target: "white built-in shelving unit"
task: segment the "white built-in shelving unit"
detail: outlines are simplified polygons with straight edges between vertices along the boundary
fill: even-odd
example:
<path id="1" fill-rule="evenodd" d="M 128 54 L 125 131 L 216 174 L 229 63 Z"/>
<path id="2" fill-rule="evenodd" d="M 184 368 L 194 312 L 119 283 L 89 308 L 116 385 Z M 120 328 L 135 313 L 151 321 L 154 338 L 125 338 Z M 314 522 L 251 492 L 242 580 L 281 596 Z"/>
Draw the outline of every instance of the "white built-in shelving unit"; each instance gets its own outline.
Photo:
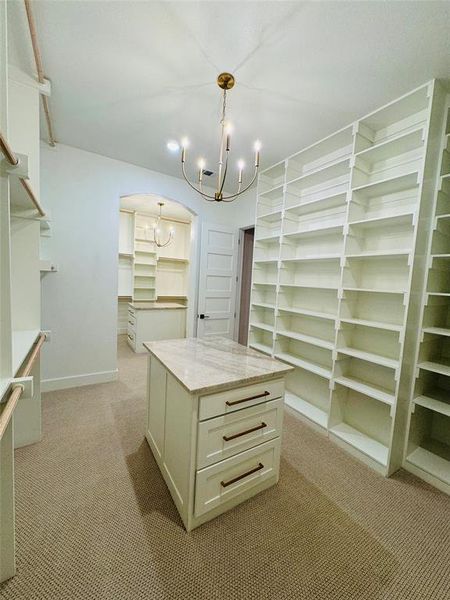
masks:
<path id="1" fill-rule="evenodd" d="M 0 175 L 0 583 L 15 574 L 14 449 L 39 441 L 41 436 L 40 350 L 44 337 L 41 333 L 41 268 L 47 266 L 42 264 L 41 246 L 42 236 L 49 236 L 50 220 L 41 203 L 39 179 L 40 169 L 40 149 L 39 118 L 40 88 L 35 79 L 8 64 L 7 29 L 7 2 L 0 0 L 0 133 L 2 137 Z"/>
<path id="2" fill-rule="evenodd" d="M 420 314 L 420 334 L 415 351 L 414 370 L 415 384 L 412 389 L 405 454 L 405 467 L 450 494 L 450 102 L 447 98 L 444 116 L 444 123 L 438 170 L 438 183 L 434 196 L 430 232 L 426 254 L 425 286 L 423 290 Z"/>
<path id="3" fill-rule="evenodd" d="M 167 246 L 158 248 L 154 241 L 153 231 L 156 215 L 145 214 L 121 209 L 120 214 L 119 259 L 119 297 L 127 298 L 140 302 L 151 302 L 162 299 L 168 301 L 172 300 L 185 303 L 187 299 L 190 245 L 190 223 L 165 218 L 160 225 L 160 234 L 162 241 L 166 240 L 169 234 L 169 230 L 173 230 L 173 241 Z"/>
<path id="4" fill-rule="evenodd" d="M 425 169 L 430 169 L 436 138 L 434 129 L 445 93 L 438 82 L 432 81 L 261 173 L 258 188 L 249 342 L 250 346 L 291 364 L 296 369 L 288 376 L 286 403 L 336 442 L 383 474 L 388 475 L 401 466 L 405 426 L 404 389 L 412 387 L 408 372 L 403 370 L 405 339 L 413 346 L 417 330 L 410 321 L 416 311 L 417 297 L 412 298 L 413 280 L 420 279 L 419 228 L 427 228 L 426 220 L 433 193 L 433 184 L 423 182 Z M 448 292 L 450 256 L 447 184 L 445 168 L 442 173 L 431 266 L 435 265 L 435 273 L 429 277 L 428 295 Z M 450 349 L 448 332 L 424 330 L 429 351 L 421 350 L 422 370 L 449 371 Z M 435 304 L 444 307 L 434 321 L 430 316 L 427 323 L 441 329 L 449 328 L 447 297 L 436 296 Z M 447 145 L 444 150 L 445 164 L 449 165 Z"/>

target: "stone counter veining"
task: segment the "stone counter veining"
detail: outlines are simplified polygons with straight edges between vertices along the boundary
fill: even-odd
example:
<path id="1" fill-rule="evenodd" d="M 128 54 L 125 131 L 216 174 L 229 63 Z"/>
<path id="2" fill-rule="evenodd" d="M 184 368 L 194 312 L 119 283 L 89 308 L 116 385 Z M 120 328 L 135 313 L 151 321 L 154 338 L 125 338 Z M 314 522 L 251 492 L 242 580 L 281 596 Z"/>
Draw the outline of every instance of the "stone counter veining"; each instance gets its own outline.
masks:
<path id="1" fill-rule="evenodd" d="M 249 384 L 272 379 L 282 376 L 294 368 L 259 352 L 241 345 L 227 338 L 217 337 L 212 337 L 207 339 L 191 338 L 147 342 L 143 344 L 152 355 L 156 357 L 187 391 L 194 394 L 210 393 L 232 387 Z"/>
<path id="2" fill-rule="evenodd" d="M 147 302 L 132 302 L 128 305 L 136 310 L 151 310 L 172 309 L 186 309 L 187 307 L 182 304 L 171 302 Z"/>

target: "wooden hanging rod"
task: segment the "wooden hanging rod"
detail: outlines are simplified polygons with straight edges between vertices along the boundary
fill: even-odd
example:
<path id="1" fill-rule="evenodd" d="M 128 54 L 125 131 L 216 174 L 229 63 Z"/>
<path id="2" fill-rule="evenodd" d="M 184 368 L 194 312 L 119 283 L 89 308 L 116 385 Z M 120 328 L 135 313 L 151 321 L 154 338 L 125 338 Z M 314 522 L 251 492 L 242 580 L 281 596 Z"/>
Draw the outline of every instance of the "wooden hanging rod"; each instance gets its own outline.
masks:
<path id="1" fill-rule="evenodd" d="M 38 42 L 36 28 L 33 14 L 30 0 L 24 0 L 32 45 L 38 78 L 39 83 L 44 83 L 45 78 L 42 59 Z M 49 144 L 54 147 L 56 144 L 53 132 L 52 122 L 51 121 L 49 104 L 47 96 L 42 95 L 42 100 L 44 112 L 48 130 Z"/>
<path id="2" fill-rule="evenodd" d="M 12 150 L 9 144 L 0 131 L 0 150 L 3 154 L 8 162 L 13 166 L 17 166 L 19 164 L 19 160 Z M 30 199 L 33 204 L 41 217 L 45 217 L 46 215 L 45 211 L 36 197 L 29 183 L 29 181 L 23 178 L 19 178 L 22 185 Z"/>
<path id="3" fill-rule="evenodd" d="M 3 136 L 1 132 L 0 133 L 0 147 L 1 151 L 4 155 L 7 160 L 12 166 L 16 166 L 19 164 L 19 160 L 12 150 L 4 136 Z"/>
<path id="4" fill-rule="evenodd" d="M 0 440 L 2 439 L 5 432 L 8 426 L 17 404 L 24 390 L 24 386 L 21 384 L 16 384 L 13 389 L 6 403 L 6 405 L 0 415 Z"/>
<path id="5" fill-rule="evenodd" d="M 24 366 L 20 371 L 20 377 L 28 377 L 30 374 L 42 346 L 46 339 L 46 335 L 44 333 L 40 333 L 40 334 L 30 353 L 27 361 Z"/>
<path id="6" fill-rule="evenodd" d="M 45 211 L 36 197 L 27 179 L 20 178 L 20 181 L 23 187 L 27 193 L 31 201 L 34 205 L 36 209 L 41 217 L 45 217 L 46 215 Z"/>
<path id="7" fill-rule="evenodd" d="M 5 406 L 0 415 L 0 440 L 1 440 L 8 426 L 17 404 L 24 390 L 24 384 L 15 384 L 9 396 Z M 42 332 L 29 355 L 28 359 L 21 372 L 20 376 L 25 378 L 29 376 L 39 353 L 42 345 L 45 341 L 46 337 Z"/>

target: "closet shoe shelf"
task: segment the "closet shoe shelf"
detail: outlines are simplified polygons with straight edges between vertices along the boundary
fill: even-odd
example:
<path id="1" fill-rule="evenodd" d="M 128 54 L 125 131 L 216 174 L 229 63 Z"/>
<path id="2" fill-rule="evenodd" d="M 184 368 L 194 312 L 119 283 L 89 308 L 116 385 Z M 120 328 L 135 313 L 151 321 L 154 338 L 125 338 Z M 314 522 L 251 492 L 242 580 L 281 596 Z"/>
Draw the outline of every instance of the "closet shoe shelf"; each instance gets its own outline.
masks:
<path id="1" fill-rule="evenodd" d="M 400 388 L 409 392 L 404 357 L 405 347 L 411 348 L 417 338 L 426 337 L 415 371 L 422 382 L 411 397 L 416 399 L 414 419 L 422 418 L 419 411 L 431 412 L 439 418 L 448 418 L 446 402 L 430 389 L 447 389 L 446 384 L 428 378 L 450 377 L 450 241 L 450 180 L 444 164 L 434 182 L 423 174 L 434 170 L 431 156 L 439 154 L 437 125 L 441 109 L 443 121 L 446 92 L 433 80 L 262 172 L 259 176 L 256 213 L 256 234 L 251 305 L 255 315 L 250 324 L 250 345 L 295 367 L 286 380 L 286 403 L 302 417 L 326 431 L 330 438 L 385 476 L 410 463 L 412 447 L 403 455 L 404 440 L 400 432 L 398 402 Z M 422 297 L 427 319 L 413 325 L 408 319 L 417 319 L 417 310 L 409 311 L 420 295 L 414 275 L 429 266 L 435 272 Z M 435 237 L 425 261 L 421 261 L 416 248 L 424 248 L 423 230 Z M 432 431 L 431 418 L 425 414 L 428 435 Z M 431 211 L 433 193 L 439 210 Z M 445 132 L 445 150 L 448 154 L 448 137 Z"/>

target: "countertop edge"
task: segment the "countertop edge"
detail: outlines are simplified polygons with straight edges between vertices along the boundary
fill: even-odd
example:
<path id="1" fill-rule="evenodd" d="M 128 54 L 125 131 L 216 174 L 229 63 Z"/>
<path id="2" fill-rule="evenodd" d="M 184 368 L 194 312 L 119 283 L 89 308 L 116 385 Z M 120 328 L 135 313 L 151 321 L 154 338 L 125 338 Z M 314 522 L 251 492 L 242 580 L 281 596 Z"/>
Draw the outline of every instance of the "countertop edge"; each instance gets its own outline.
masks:
<path id="1" fill-rule="evenodd" d="M 285 368 L 277 372 L 269 372 L 263 375 L 258 375 L 238 380 L 234 380 L 224 383 L 205 387 L 190 389 L 185 384 L 158 356 L 153 350 L 149 348 L 145 342 L 143 344 L 149 354 L 158 360 L 164 367 L 180 384 L 187 392 L 193 395 L 204 395 L 219 392 L 224 390 L 237 388 L 246 385 L 251 385 L 258 382 L 262 382 L 282 378 L 289 372 L 295 368 L 285 363 Z M 282 364 L 282 361 L 277 361 Z"/>

